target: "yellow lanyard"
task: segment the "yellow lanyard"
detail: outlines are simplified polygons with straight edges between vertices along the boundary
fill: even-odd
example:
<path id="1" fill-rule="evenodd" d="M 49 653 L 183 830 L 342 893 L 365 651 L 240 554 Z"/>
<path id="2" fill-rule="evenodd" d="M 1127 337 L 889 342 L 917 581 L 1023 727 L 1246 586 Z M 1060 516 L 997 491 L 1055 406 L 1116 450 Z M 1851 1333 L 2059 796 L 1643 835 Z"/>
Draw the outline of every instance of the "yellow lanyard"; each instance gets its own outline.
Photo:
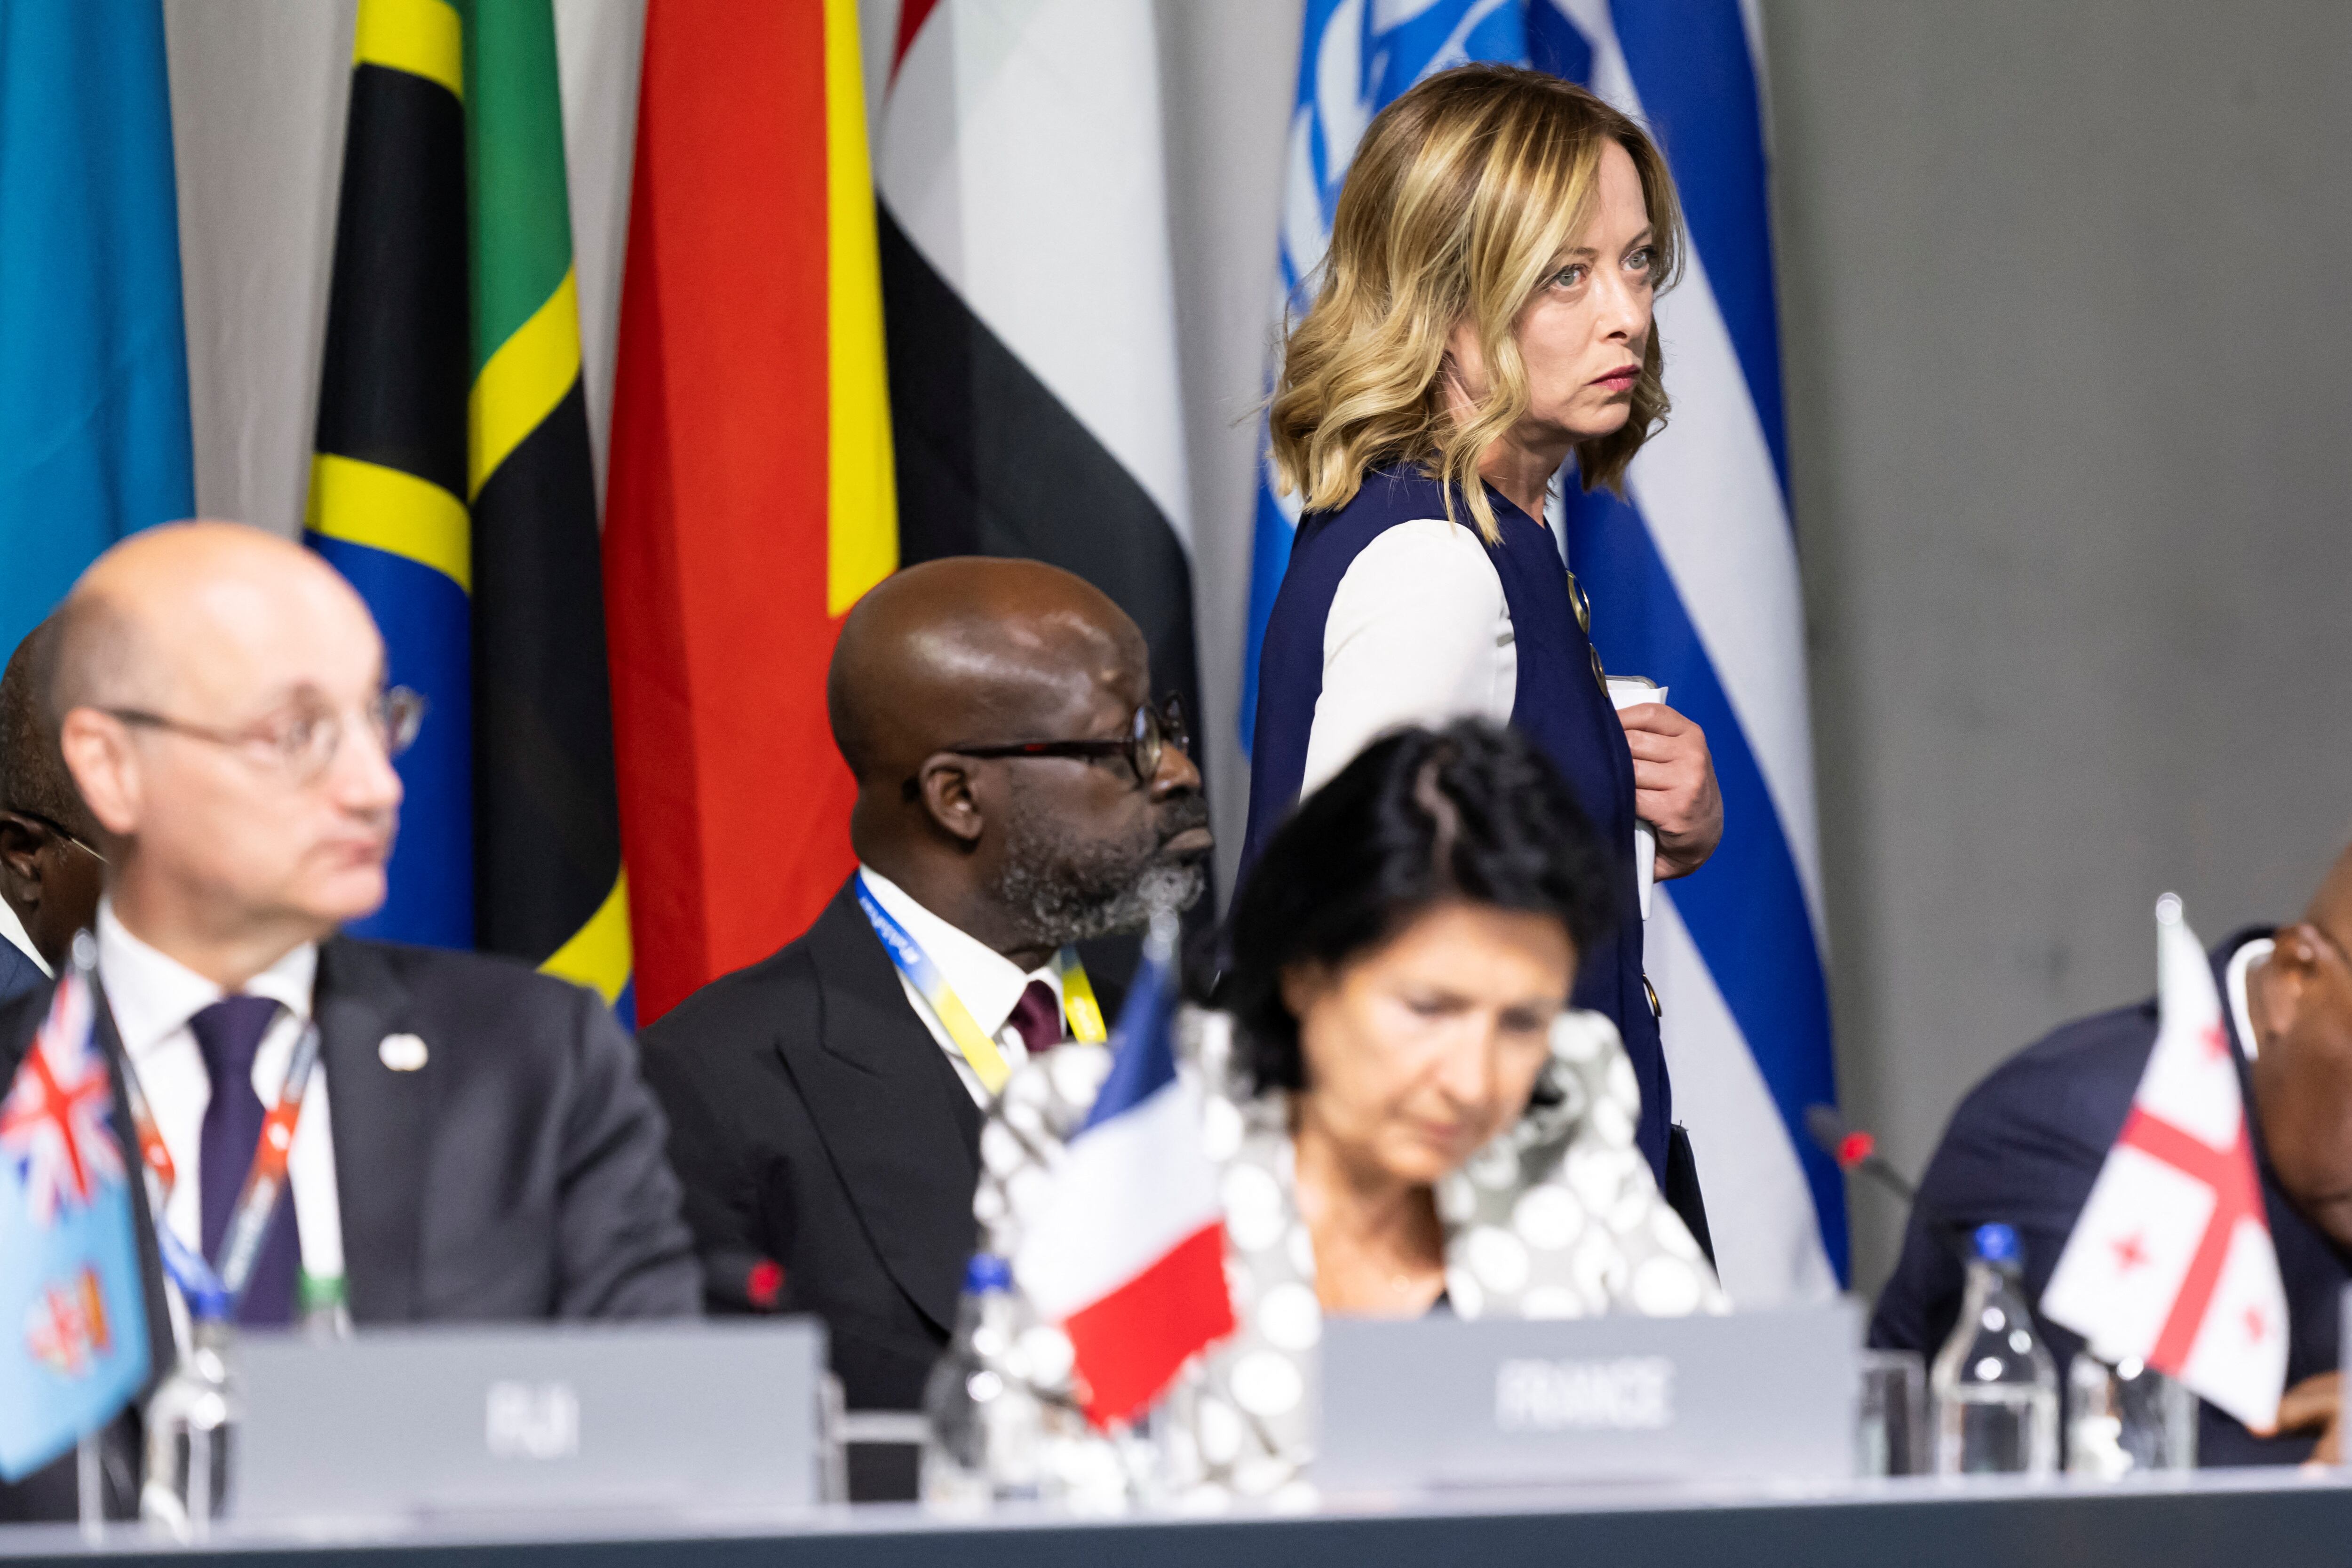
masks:
<path id="1" fill-rule="evenodd" d="M 978 1024 L 931 959 L 892 916 L 871 895 L 861 874 L 856 888 L 857 900 L 897 969 L 921 994 L 960 1053 L 991 1097 L 1001 1091 L 1011 1072 L 996 1042 Z M 1055 956 L 1056 973 L 1060 979 L 1064 1016 L 1075 1041 L 1101 1045 L 1107 1038 L 1103 1014 L 1076 950 L 1066 947 Z"/>
<path id="2" fill-rule="evenodd" d="M 1065 1015 L 1074 1040 L 1087 1044 L 1103 1044 L 1108 1038 L 1105 1019 L 1088 976 L 1075 947 L 1065 947 L 1057 956 Z"/>

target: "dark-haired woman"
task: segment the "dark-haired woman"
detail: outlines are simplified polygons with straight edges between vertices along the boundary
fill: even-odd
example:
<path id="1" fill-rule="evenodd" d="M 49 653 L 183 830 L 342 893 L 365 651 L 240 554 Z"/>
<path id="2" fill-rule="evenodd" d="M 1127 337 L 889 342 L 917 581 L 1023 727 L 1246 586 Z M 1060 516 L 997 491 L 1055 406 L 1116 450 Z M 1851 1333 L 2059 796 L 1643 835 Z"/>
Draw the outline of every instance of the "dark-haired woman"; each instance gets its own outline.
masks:
<path id="1" fill-rule="evenodd" d="M 1302 805 L 1268 847 L 1236 902 L 1226 1014 L 1192 1014 L 1207 1147 L 1220 1172 L 1236 1333 L 1181 1379 L 1165 1409 L 1175 1484 L 1264 1494 L 1288 1483 L 1309 1455 L 1313 1355 L 1323 1315 L 1573 1317 L 1623 1311 L 1671 1316 L 1723 1308 L 1716 1279 L 1687 1229 L 1663 1200 L 1634 1141 L 1638 1092 L 1617 1032 L 1604 1016 L 1568 1007 L 1580 952 L 1611 921 L 1601 852 L 1559 773 L 1523 735 L 1471 720 L 1435 732 L 1411 729 L 1376 742 Z M 1056 1053 L 1018 1071 L 991 1114 L 976 1209 L 992 1250 L 1013 1257 L 1058 1141 L 1085 1121 L 1101 1057 Z M 1067 1394 L 1068 1355 L 1055 1329 L 1025 1317 L 998 1371 L 1056 1396 Z"/>

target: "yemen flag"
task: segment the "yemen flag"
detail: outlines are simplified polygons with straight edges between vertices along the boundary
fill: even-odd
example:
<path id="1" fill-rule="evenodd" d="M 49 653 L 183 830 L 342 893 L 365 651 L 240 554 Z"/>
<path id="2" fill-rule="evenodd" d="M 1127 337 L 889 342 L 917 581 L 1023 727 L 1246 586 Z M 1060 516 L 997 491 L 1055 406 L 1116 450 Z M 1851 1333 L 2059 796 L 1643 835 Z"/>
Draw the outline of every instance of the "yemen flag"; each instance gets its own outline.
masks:
<path id="1" fill-rule="evenodd" d="M 472 515 L 475 924 L 477 944 L 594 988 L 625 1015 L 631 947 L 616 799 L 594 479 L 584 398 L 552 0 L 461 0 L 471 230 L 471 338 L 467 494 Z"/>
<path id="2" fill-rule="evenodd" d="M 963 552 L 1032 557 L 1066 568 L 1096 584 L 1134 617 L 1149 642 L 1155 686 L 1181 693 L 1200 735 L 1185 470 L 1153 7 L 1144 0 L 1009 6 L 982 0 L 895 0 L 895 58 L 877 135 L 882 258 L 904 553 L 909 562 Z"/>
<path id="3" fill-rule="evenodd" d="M 468 330 L 463 45 L 458 13 L 446 0 L 360 0 L 308 521 L 308 539 L 363 595 L 386 642 L 389 680 L 421 691 L 430 706 L 416 743 L 396 763 L 406 791 L 385 905 L 351 929 L 358 935 L 451 947 L 470 947 L 474 941 L 470 595 L 473 571 L 468 510 L 467 389 L 472 376 Z"/>
<path id="4" fill-rule="evenodd" d="M 624 280 L 604 557 L 625 849 L 636 879 L 632 904 L 640 1016 L 648 1023 L 703 983 L 768 954 L 806 927 L 854 865 L 847 829 L 853 783 L 832 742 L 824 707 L 824 674 L 843 614 L 898 563 L 896 500 L 885 377 L 874 210 L 854 0 L 801 0 L 750 6 L 723 0 L 663 0 L 647 16 L 629 237 Z"/>

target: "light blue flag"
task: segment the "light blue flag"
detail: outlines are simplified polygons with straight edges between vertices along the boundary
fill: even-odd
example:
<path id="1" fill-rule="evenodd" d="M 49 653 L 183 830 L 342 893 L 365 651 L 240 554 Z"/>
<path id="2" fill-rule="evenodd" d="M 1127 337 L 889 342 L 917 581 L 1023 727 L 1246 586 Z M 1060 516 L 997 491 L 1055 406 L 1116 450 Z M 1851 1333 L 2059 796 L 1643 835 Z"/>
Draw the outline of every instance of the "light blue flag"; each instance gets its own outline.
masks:
<path id="1" fill-rule="evenodd" d="M 1473 59 L 1531 65 L 1581 82 L 1652 129 L 1672 167 L 1693 242 L 1681 284 L 1659 299 L 1657 320 L 1675 416 L 1633 463 L 1625 500 L 1568 483 L 1554 522 L 1593 606 L 1592 641 L 1612 672 L 1650 677 L 1706 732 L 1726 804 L 1726 838 L 1705 869 L 1659 888 L 1644 936 L 1679 1118 L 1690 1130 L 1725 1285 L 1742 1306 L 1826 1297 L 1847 1271 L 1842 1181 L 1803 1131 L 1806 1106 L 1834 1101 L 1798 566 L 1788 508 L 1758 46 L 1734 0 L 1309 0 L 1291 140 L 1280 276 L 1287 309 L 1303 310 L 1349 158 L 1372 114 L 1425 74 Z M 1277 495 L 1265 466 L 1258 504 L 1243 719 L 1255 715 L 1257 648 L 1297 524 L 1296 502 Z"/>
<path id="2" fill-rule="evenodd" d="M 113 1098 L 108 1063 L 95 1042 L 93 996 L 86 974 L 76 971 L 59 981 L 48 1016 L 0 1109 L 0 1479 L 14 1481 L 51 1460 L 113 1417 L 146 1381 L 151 1359 L 133 1219 L 131 1173 L 109 1120 Z"/>
<path id="3" fill-rule="evenodd" d="M 189 516 L 194 501 L 171 122 L 160 0 L 0 0 L 0 659 L 47 615 L 90 559 L 137 528 Z"/>

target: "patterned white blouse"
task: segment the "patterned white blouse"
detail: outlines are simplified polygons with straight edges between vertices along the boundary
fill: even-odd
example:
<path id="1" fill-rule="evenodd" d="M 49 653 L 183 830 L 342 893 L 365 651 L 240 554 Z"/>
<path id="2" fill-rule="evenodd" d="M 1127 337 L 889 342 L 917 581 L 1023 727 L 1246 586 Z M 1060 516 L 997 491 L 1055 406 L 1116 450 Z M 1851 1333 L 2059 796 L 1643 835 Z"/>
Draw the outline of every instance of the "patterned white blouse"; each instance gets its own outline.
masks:
<path id="1" fill-rule="evenodd" d="M 1596 1013 L 1563 1014 L 1526 1115 L 1436 1186 L 1435 1202 L 1445 1230 L 1446 1307 L 1462 1317 L 1571 1318 L 1617 1313 L 1669 1316 L 1727 1310 L 1726 1300 L 1695 1241 L 1661 1195 L 1633 1141 L 1639 1105 L 1633 1075 L 1612 1024 Z M 1219 1167 L 1236 1332 L 1186 1366 L 1150 1421 L 1155 1443 L 1093 1436 L 1072 1413 L 1052 1421 L 1063 1474 L 1104 1484 L 1124 1470 L 1134 1490 L 1178 1500 L 1213 1504 L 1220 1495 L 1281 1499 L 1302 1492 L 1312 1455 L 1321 1321 L 1311 1239 L 1297 1210 L 1286 1096 L 1249 1093 L 1234 1068 L 1229 1018 L 1190 1009 L 1179 1025 L 1187 1059 L 1180 1069 L 1201 1097 L 1203 1146 Z M 1066 1139 L 1084 1121 L 1108 1058 L 1106 1051 L 1065 1047 L 1018 1068 L 988 1117 L 975 1209 L 989 1251 L 1013 1258 Z M 1073 1403 L 1068 1340 L 1020 1300 L 1016 1332 L 985 1356 L 1010 1383 L 1025 1384 L 1065 1412 Z"/>

